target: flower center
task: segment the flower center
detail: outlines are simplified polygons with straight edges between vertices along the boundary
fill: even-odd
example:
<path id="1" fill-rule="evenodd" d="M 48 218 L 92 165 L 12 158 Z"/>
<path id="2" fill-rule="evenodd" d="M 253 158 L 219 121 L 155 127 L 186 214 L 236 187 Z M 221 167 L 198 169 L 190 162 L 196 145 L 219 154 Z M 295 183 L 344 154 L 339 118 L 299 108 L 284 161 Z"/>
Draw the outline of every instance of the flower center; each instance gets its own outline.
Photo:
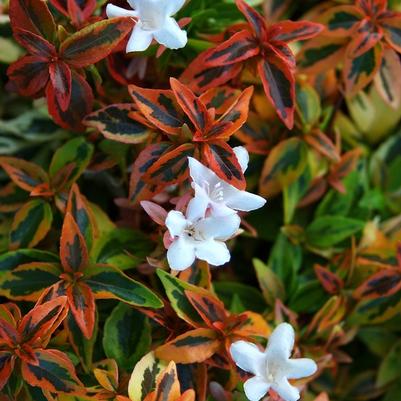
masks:
<path id="1" fill-rule="evenodd" d="M 274 360 L 273 362 L 267 363 L 266 366 L 266 377 L 267 381 L 271 383 L 275 383 L 277 379 L 280 368 L 279 368 L 278 364 L 274 363 Z"/>
<path id="2" fill-rule="evenodd" d="M 194 224 L 190 224 L 185 228 L 184 232 L 189 238 L 195 241 L 204 241 L 205 239 L 205 238 L 202 232 L 198 229 L 196 227 Z"/>
<path id="3" fill-rule="evenodd" d="M 210 182 L 204 181 L 203 183 L 203 187 L 210 199 L 216 202 L 224 202 L 224 194 L 221 181 L 215 184 L 215 185 L 211 187 L 209 183 Z"/>

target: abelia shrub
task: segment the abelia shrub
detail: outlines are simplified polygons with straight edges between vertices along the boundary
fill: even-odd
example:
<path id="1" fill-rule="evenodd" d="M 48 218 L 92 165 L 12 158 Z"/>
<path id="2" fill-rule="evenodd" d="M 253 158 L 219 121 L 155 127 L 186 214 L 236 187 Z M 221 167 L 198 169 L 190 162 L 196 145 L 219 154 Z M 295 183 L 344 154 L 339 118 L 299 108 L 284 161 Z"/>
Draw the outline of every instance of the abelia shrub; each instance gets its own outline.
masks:
<path id="1" fill-rule="evenodd" d="M 0 6 L 0 401 L 391 401 L 401 399 L 400 373 L 401 247 L 400 213 L 401 85 L 401 4 L 399 0 L 284 1 L 229 0 L 4 0 Z"/>

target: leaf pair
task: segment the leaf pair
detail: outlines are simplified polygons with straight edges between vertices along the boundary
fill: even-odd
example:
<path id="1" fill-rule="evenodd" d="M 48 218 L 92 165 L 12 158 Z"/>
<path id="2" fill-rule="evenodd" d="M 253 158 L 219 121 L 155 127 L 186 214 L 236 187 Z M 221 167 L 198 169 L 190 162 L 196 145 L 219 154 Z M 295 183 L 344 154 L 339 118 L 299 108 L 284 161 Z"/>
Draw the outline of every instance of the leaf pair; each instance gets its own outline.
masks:
<path id="1" fill-rule="evenodd" d="M 79 130 L 83 129 L 81 122 L 82 118 L 92 110 L 93 96 L 92 89 L 85 80 L 81 69 L 94 64 L 107 56 L 132 28 L 132 21 L 128 18 L 122 18 L 100 21 L 88 26 L 65 39 L 57 37 L 57 29 L 52 15 L 45 2 L 38 0 L 31 0 L 27 3 L 22 0 L 11 0 L 10 5 L 10 17 L 15 39 L 30 53 L 10 66 L 7 74 L 21 95 L 35 97 L 46 95 L 49 112 L 57 123 L 64 128 Z M 60 47 L 55 45 L 60 41 Z"/>
<path id="2" fill-rule="evenodd" d="M 241 72 L 245 62 L 250 61 L 255 63 L 264 88 L 265 94 L 276 110 L 278 115 L 288 128 L 292 130 L 294 117 L 295 101 L 295 61 L 293 53 L 288 46 L 289 42 L 296 40 L 303 40 L 314 37 L 323 30 L 323 25 L 304 21 L 297 22 L 285 21 L 268 26 L 263 17 L 243 0 L 236 0 L 237 6 L 248 22 L 246 28 L 236 33 L 229 39 L 214 48 L 207 51 L 194 60 L 182 76 L 183 81 L 188 83 L 196 91 L 201 91 L 214 86 L 220 85 L 230 80 Z"/>

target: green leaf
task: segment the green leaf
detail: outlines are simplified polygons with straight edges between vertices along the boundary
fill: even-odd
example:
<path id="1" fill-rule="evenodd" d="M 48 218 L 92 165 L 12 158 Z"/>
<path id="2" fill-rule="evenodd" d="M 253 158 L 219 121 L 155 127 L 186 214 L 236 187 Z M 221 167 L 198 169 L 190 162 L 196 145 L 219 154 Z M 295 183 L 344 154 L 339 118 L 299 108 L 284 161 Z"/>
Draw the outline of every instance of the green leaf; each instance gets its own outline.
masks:
<path id="1" fill-rule="evenodd" d="M 396 342 L 382 361 L 379 367 L 376 384 L 380 387 L 386 385 L 394 380 L 398 379 L 401 374 L 401 339 L 397 342 Z"/>
<path id="2" fill-rule="evenodd" d="M 120 303 L 112 312 L 105 322 L 103 340 L 103 347 L 107 357 L 115 359 L 119 367 L 127 371 L 131 372 L 135 365 L 142 356 L 150 350 L 151 340 L 151 332 L 150 325 L 146 316 L 124 303 Z"/>
<path id="3" fill-rule="evenodd" d="M 59 259 L 58 255 L 45 251 L 38 250 L 34 249 L 18 249 L 20 250 L 12 251 L 8 252 L 0 256 L 0 275 L 5 272 L 15 269 L 18 265 L 26 264 L 32 262 L 41 262 L 58 263 Z"/>
<path id="4" fill-rule="evenodd" d="M 142 284 L 132 279 L 117 269 L 112 266 L 98 265 L 97 266 L 91 267 L 85 270 L 85 281 L 90 287 L 95 294 L 97 299 L 117 299 L 130 304 L 143 307 L 159 308 L 163 306 L 162 302 L 152 291 Z"/>
<path id="5" fill-rule="evenodd" d="M 49 203 L 40 199 L 36 199 L 28 202 L 22 207 L 18 211 L 15 215 L 9 236 L 9 246 L 11 250 L 19 248 L 33 247 L 43 239 L 47 234 L 51 227 L 53 217 L 51 208 Z"/>
<path id="6" fill-rule="evenodd" d="M 308 244 L 313 247 L 322 248 L 328 248 L 335 245 L 357 233 L 363 228 L 365 223 L 362 221 L 341 216 L 321 216 L 314 220 L 306 229 L 306 239 Z"/>
<path id="7" fill-rule="evenodd" d="M 296 85 L 296 109 L 301 119 L 302 124 L 305 132 L 306 132 L 317 123 L 321 115 L 321 109 L 320 98 L 317 92 L 311 85 L 304 84 L 302 85 Z"/>

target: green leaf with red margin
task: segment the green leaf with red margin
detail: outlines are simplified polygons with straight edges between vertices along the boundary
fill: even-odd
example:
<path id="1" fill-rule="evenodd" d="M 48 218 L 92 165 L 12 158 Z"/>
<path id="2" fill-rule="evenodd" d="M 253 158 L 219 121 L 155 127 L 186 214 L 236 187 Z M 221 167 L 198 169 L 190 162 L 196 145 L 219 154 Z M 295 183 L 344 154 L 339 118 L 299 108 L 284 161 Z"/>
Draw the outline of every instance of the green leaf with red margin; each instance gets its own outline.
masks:
<path id="1" fill-rule="evenodd" d="M 60 257 L 63 268 L 69 272 L 76 272 L 81 271 L 88 266 L 89 259 L 87 246 L 85 240 L 80 230 L 71 213 L 67 212 L 65 215 L 62 230 L 60 241 Z"/>
<path id="2" fill-rule="evenodd" d="M 218 139 L 227 139 L 241 128 L 248 118 L 249 107 L 250 101 L 252 97 L 253 91 L 253 87 L 251 86 L 242 91 L 241 93 L 232 103 L 225 113 L 218 119 L 218 124 L 222 124 L 231 123 L 222 133 L 217 136 L 213 136 L 213 138 Z"/>
<path id="3" fill-rule="evenodd" d="M 271 333 L 271 329 L 264 316 L 255 312 L 248 311 L 232 316 L 232 323 L 234 327 L 235 335 L 243 337 L 256 336 L 265 338 Z"/>
<path id="4" fill-rule="evenodd" d="M 235 154 L 231 147 L 226 142 L 220 141 L 216 141 L 203 144 L 202 149 L 202 154 L 206 161 L 209 168 L 215 172 L 220 178 L 239 189 L 244 190 L 246 186 L 246 182 L 241 167 Z"/>
<path id="5" fill-rule="evenodd" d="M 171 306 L 180 318 L 195 327 L 202 324 L 203 319 L 192 305 L 185 293 L 185 291 L 189 291 L 201 294 L 208 294 L 208 292 L 194 285 L 188 283 L 170 275 L 170 274 L 158 268 L 157 273 L 163 285 L 171 305 Z"/>
<path id="6" fill-rule="evenodd" d="M 400 106 L 401 102 L 401 62 L 397 53 L 391 49 L 384 49 L 382 61 L 380 68 L 374 79 L 375 86 L 378 92 L 385 102 L 389 104 L 395 111 Z"/>
<path id="7" fill-rule="evenodd" d="M 18 249 L 18 250 L 5 253 L 0 256 L 0 275 L 7 272 L 12 270 L 23 264 L 34 262 L 38 262 L 59 263 L 59 257 L 52 253 L 45 251 L 33 249 Z"/>
<path id="8" fill-rule="evenodd" d="M 133 203 L 137 203 L 142 200 L 146 199 L 150 199 L 157 193 L 158 189 L 157 187 L 146 184 L 143 178 L 145 174 L 159 159 L 162 155 L 173 149 L 171 143 L 167 142 L 160 142 L 146 147 L 138 156 L 135 160 L 132 170 L 129 187 L 129 201 Z"/>
<path id="9" fill-rule="evenodd" d="M 252 34 L 247 29 L 234 34 L 231 38 L 214 48 L 210 51 L 205 59 L 205 64 L 214 67 L 242 62 L 259 54 L 260 50 L 259 45 Z"/>
<path id="10" fill-rule="evenodd" d="M 368 85 L 373 79 L 380 67 L 382 60 L 382 52 L 383 52 L 381 44 L 378 44 L 358 57 L 354 58 L 345 58 L 343 70 L 343 77 L 347 94 L 350 96 L 354 95 Z"/>
<path id="11" fill-rule="evenodd" d="M 148 394 L 153 391 L 156 385 L 156 378 L 162 369 L 164 369 L 166 365 L 163 361 L 156 359 L 153 352 L 151 352 L 142 357 L 142 358 L 136 365 L 131 375 L 128 387 L 128 392 L 129 396 L 132 401 L 143 401 Z"/>
<path id="12" fill-rule="evenodd" d="M 258 62 L 258 71 L 262 81 L 265 93 L 267 97 L 274 107 L 279 117 L 289 129 L 292 129 L 294 120 L 295 100 L 295 81 L 293 69 L 281 58 L 274 56 L 268 56 Z"/>
<path id="13" fill-rule="evenodd" d="M 136 108 L 131 104 L 112 104 L 114 105 L 107 106 L 92 113 L 84 119 L 84 124 L 88 127 L 98 130 L 102 135 L 108 139 L 119 142 L 130 144 L 137 144 L 145 142 L 148 138 L 151 132 L 149 128 L 131 118 L 130 113 L 135 112 Z"/>
<path id="14" fill-rule="evenodd" d="M 169 90 L 164 90 L 146 89 L 133 85 L 128 85 L 129 92 L 135 103 L 138 109 L 148 121 L 159 129 L 166 133 L 174 135 L 180 134 L 184 123 L 183 118 L 178 111 L 179 109 L 173 91 Z"/>
<path id="15" fill-rule="evenodd" d="M 52 180 L 53 180 L 60 171 L 68 165 L 73 164 L 73 168 L 69 173 L 68 179 L 64 181 L 63 187 L 68 187 L 79 178 L 90 162 L 94 150 L 93 145 L 89 143 L 82 137 L 78 137 L 67 142 L 56 150 L 52 158 L 49 170 L 49 174 Z"/>
<path id="16" fill-rule="evenodd" d="M 60 280 L 59 277 L 62 271 L 59 265 L 53 263 L 37 262 L 28 263 L 22 264 L 4 274 L 0 275 L 0 294 L 14 300 L 36 301 L 45 289 L 51 286 Z"/>
<path id="17" fill-rule="evenodd" d="M 10 182 L 4 186 L 0 190 L 0 212 L 8 213 L 15 212 L 22 207 L 22 206 L 27 200 L 29 196 L 26 192 L 12 182 Z"/>
<path id="18" fill-rule="evenodd" d="M 0 351 L 0 391 L 3 389 L 11 375 L 14 369 L 14 365 L 15 361 L 13 354 L 9 351 Z"/>
<path id="19" fill-rule="evenodd" d="M 375 24 L 371 20 L 365 19 L 359 25 L 351 41 L 347 47 L 346 53 L 346 57 L 355 58 L 360 56 L 365 53 L 372 48 L 381 40 L 382 36 L 382 32 L 377 32 Z"/>
<path id="20" fill-rule="evenodd" d="M 207 65 L 205 60 L 214 49 L 209 49 L 199 54 L 184 71 L 180 77 L 180 81 L 185 84 L 196 93 L 201 94 L 205 92 L 206 90 L 218 87 L 225 84 L 238 75 L 242 70 L 242 64 L 238 63 L 214 67 Z"/>
<path id="21" fill-rule="evenodd" d="M 89 253 L 93 242 L 94 236 L 98 236 L 96 222 L 91 209 L 88 202 L 85 197 L 81 194 L 79 188 L 77 184 L 73 184 L 71 188 L 67 204 L 66 212 L 71 214 L 85 240 L 86 245 Z"/>
<path id="22" fill-rule="evenodd" d="M 238 8 L 245 17 L 256 36 L 265 41 L 267 33 L 266 23 L 263 17 L 253 8 L 249 5 L 243 0 L 236 0 L 236 4 Z"/>
<path id="23" fill-rule="evenodd" d="M 381 25 L 384 30 L 384 35 L 388 43 L 396 52 L 401 53 L 401 16 L 398 12 L 391 18 L 381 18 Z"/>
<path id="24" fill-rule="evenodd" d="M 325 290 L 330 294 L 338 294 L 344 286 L 344 282 L 339 276 L 332 272 L 326 267 L 322 266 L 316 263 L 314 266 L 315 273 L 320 282 Z"/>
<path id="25" fill-rule="evenodd" d="M 45 39 L 41 36 L 27 30 L 18 28 L 14 30 L 14 36 L 15 40 L 23 46 L 32 56 L 36 56 L 41 57 L 48 59 L 57 57 L 56 49 L 53 44 L 50 43 Z"/>
<path id="26" fill-rule="evenodd" d="M 41 304 L 36 304 L 34 308 L 29 311 L 22 319 L 18 327 L 18 331 L 24 344 L 37 345 L 37 343 L 43 344 L 59 326 L 67 313 L 67 297 L 62 296 Z"/>
<path id="27" fill-rule="evenodd" d="M 155 349 L 155 356 L 161 359 L 168 361 L 173 360 L 177 363 L 181 363 L 185 364 L 190 363 L 198 363 L 203 362 L 208 359 L 217 352 L 220 347 L 221 343 L 215 330 L 200 328 L 198 329 L 190 330 L 171 341 Z"/>
<path id="28" fill-rule="evenodd" d="M 9 248 L 12 250 L 19 248 L 33 247 L 43 239 L 47 234 L 51 227 L 53 217 L 51 207 L 47 202 L 40 199 L 36 199 L 28 202 L 15 214 L 9 235 Z"/>
<path id="29" fill-rule="evenodd" d="M 74 366 L 70 359 L 62 352 L 58 350 L 51 350 L 37 349 L 34 354 L 37 359 L 37 364 L 30 364 L 22 361 L 21 372 L 23 377 L 30 385 L 39 387 L 43 390 L 65 394 L 83 394 L 84 390 L 83 385 L 76 375 Z"/>
<path id="30" fill-rule="evenodd" d="M 179 183 L 186 179 L 188 175 L 188 157 L 193 156 L 195 148 L 193 144 L 189 143 L 187 144 L 183 144 L 163 155 L 151 166 L 143 176 L 143 180 L 151 185 L 162 186 Z"/>
<path id="31" fill-rule="evenodd" d="M 217 298 L 211 294 L 194 292 L 190 290 L 185 290 L 185 296 L 187 297 L 191 304 L 209 327 L 214 328 L 213 324 L 217 322 L 223 323 L 227 319 L 229 315 L 225 308 L 223 303 Z"/>
<path id="32" fill-rule="evenodd" d="M 27 30 L 43 37 L 51 42 L 55 39 L 56 33 L 56 26 L 52 15 L 45 1 L 39 0 L 10 0 L 9 13 L 12 28 L 14 29 L 18 28 Z"/>
<path id="33" fill-rule="evenodd" d="M 171 361 L 167 367 L 158 375 L 156 382 L 155 396 L 154 401 L 179 401 L 181 396 L 180 383 L 175 362 Z"/>
<path id="34" fill-rule="evenodd" d="M 170 78 L 170 84 L 176 99 L 181 108 L 188 117 L 194 126 L 196 131 L 203 132 L 207 130 L 211 124 L 212 120 L 205 105 L 194 94 L 188 87 L 184 85 L 175 78 Z"/>
<path id="35" fill-rule="evenodd" d="M 206 107 L 208 109 L 214 108 L 217 116 L 223 115 L 232 105 L 235 100 L 241 92 L 237 89 L 232 88 L 228 86 L 221 86 L 219 87 L 211 88 L 199 97 L 200 100 Z"/>
<path id="36" fill-rule="evenodd" d="M 318 23 L 307 21 L 293 21 L 287 20 L 285 21 L 281 21 L 277 23 L 272 26 L 272 30 L 275 30 L 277 33 L 273 37 L 273 39 L 278 41 L 287 42 L 303 40 L 309 39 L 314 37 L 324 30 L 324 25 Z"/>
<path id="37" fill-rule="evenodd" d="M 15 184 L 26 191 L 31 192 L 34 188 L 43 183 L 47 183 L 49 180 L 47 173 L 39 166 L 36 164 L 25 160 L 12 157 L 0 157 L 0 167 L 2 167 Z"/>
<path id="38" fill-rule="evenodd" d="M 70 102 L 71 98 L 72 84 L 72 74 L 71 70 L 67 64 L 62 61 L 58 61 L 49 64 L 49 72 L 51 84 L 53 88 L 57 102 L 60 106 L 61 110 L 64 112 L 68 109 Z"/>
<path id="39" fill-rule="evenodd" d="M 331 7 L 319 17 L 319 21 L 327 27 L 324 33 L 326 35 L 337 37 L 352 37 L 353 32 L 357 28 L 357 24 L 364 18 L 362 11 L 357 7 L 350 5 L 343 5 L 336 7 Z"/>
<path id="40" fill-rule="evenodd" d="M 68 333 L 68 338 L 71 345 L 75 352 L 78 356 L 85 371 L 86 372 L 90 372 L 92 368 L 93 353 L 95 344 L 97 338 L 98 326 L 98 322 L 97 313 L 96 313 L 94 330 L 90 339 L 86 339 L 82 334 L 81 330 L 77 324 L 76 321 L 71 312 L 69 312 L 64 322 L 66 328 Z"/>
<path id="41" fill-rule="evenodd" d="M 287 187 L 297 179 L 303 172 L 307 164 L 307 147 L 304 141 L 295 137 L 282 141 L 272 149 L 268 157 L 265 162 L 262 172 L 259 185 L 261 195 L 269 197 L 277 194 L 285 187 Z"/>
<path id="42" fill-rule="evenodd" d="M 2 308 L 0 318 L 0 343 L 2 346 L 5 345 L 10 348 L 14 348 L 20 339 L 19 334 L 15 327 L 16 323 L 12 315 L 10 317 L 10 312 L 7 308 L 7 305 L 2 305 Z"/>
<path id="43" fill-rule="evenodd" d="M 399 292 L 401 288 L 401 271 L 393 267 L 391 268 L 386 268 L 379 271 L 371 276 L 366 280 L 354 291 L 353 296 L 358 299 L 365 299 L 363 300 L 373 299 L 390 296 L 395 294 Z"/>
<path id="44" fill-rule="evenodd" d="M 107 319 L 104 326 L 103 342 L 103 348 L 106 356 L 116 361 L 119 367 L 126 371 L 130 372 L 134 369 L 135 365 L 144 354 L 150 350 L 151 342 L 151 329 L 147 316 L 128 305 L 120 302 L 113 310 Z"/>
<path id="45" fill-rule="evenodd" d="M 341 162 L 340 155 L 338 150 L 335 145 L 328 136 L 319 130 L 315 129 L 304 136 L 305 141 L 320 153 L 326 157 L 331 161 L 335 163 Z"/>
<path id="46" fill-rule="evenodd" d="M 163 304 L 157 295 L 152 292 L 152 291 L 142 284 L 132 279 L 114 267 L 105 265 L 96 265 L 85 270 L 84 275 L 84 279 L 95 294 L 96 299 L 117 299 L 132 305 L 144 307 L 159 308 L 163 306 Z"/>
<path id="47" fill-rule="evenodd" d="M 85 338 L 90 339 L 93 334 L 95 323 L 95 317 L 96 311 L 95 298 L 90 287 L 84 282 L 80 281 L 66 288 L 66 292 L 69 308 L 76 322 Z"/>
<path id="48" fill-rule="evenodd" d="M 10 66 L 7 71 L 7 74 L 9 78 L 16 87 L 19 94 L 30 97 L 39 95 L 42 90 L 46 87 L 49 79 L 48 64 L 48 60 L 41 57 L 26 55 L 21 58 Z"/>
<path id="49" fill-rule="evenodd" d="M 48 103 L 48 109 L 55 122 L 63 128 L 78 131 L 83 131 L 85 128 L 82 123 L 82 119 L 92 111 L 93 101 L 93 93 L 91 88 L 84 78 L 76 72 L 72 70 L 71 93 L 69 106 L 65 111 L 59 102 L 57 92 L 53 86 L 54 85 L 48 85 L 46 91 L 46 95 Z"/>
<path id="50" fill-rule="evenodd" d="M 59 50 L 61 59 L 72 67 L 79 68 L 90 66 L 107 57 L 120 42 L 133 28 L 135 22 L 130 18 L 122 17 L 103 20 L 94 23 L 75 33 L 62 42 Z"/>
<path id="51" fill-rule="evenodd" d="M 297 66 L 300 71 L 305 73 L 312 74 L 323 72 L 335 68 L 340 61 L 342 61 L 344 56 L 347 40 L 343 38 L 337 38 L 317 37 L 305 44 L 297 56 Z"/>

